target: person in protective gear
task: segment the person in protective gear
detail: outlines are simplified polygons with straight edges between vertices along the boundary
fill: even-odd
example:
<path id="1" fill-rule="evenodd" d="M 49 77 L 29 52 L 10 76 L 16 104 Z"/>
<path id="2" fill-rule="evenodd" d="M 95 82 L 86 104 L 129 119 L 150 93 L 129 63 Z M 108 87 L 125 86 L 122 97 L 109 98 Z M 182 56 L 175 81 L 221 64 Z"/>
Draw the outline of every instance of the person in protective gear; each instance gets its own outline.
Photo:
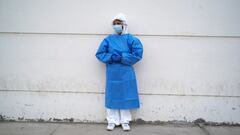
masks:
<path id="1" fill-rule="evenodd" d="M 107 130 L 113 130 L 115 126 L 121 125 L 124 131 L 129 131 L 130 129 L 129 123 L 132 119 L 130 109 L 135 109 L 140 108 L 138 90 L 136 77 L 133 65 L 142 59 L 143 51 L 143 47 L 141 42 L 138 38 L 127 32 L 127 21 L 125 15 L 121 13 L 114 17 L 112 22 L 112 26 L 115 32 L 114 34 L 111 34 L 104 38 L 99 47 L 95 55 L 98 60 L 106 64 L 106 79 L 105 98 L 106 116 L 108 123 Z"/>

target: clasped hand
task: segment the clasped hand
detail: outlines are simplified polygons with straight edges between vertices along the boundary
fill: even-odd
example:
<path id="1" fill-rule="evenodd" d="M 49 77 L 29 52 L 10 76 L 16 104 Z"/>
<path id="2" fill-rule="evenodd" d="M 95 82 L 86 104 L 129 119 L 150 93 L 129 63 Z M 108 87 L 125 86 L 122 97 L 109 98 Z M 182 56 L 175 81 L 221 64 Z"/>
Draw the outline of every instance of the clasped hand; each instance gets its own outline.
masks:
<path id="1" fill-rule="evenodd" d="M 112 56 L 112 60 L 115 62 L 120 62 L 122 57 L 120 54 L 116 53 L 115 52 Z"/>

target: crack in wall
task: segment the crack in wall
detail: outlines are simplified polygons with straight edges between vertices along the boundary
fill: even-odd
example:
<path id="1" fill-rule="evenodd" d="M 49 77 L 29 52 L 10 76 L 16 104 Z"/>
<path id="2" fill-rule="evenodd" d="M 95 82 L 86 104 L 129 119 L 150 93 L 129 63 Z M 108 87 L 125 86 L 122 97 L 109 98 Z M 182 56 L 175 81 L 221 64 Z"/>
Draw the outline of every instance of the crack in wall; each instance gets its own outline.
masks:
<path id="1" fill-rule="evenodd" d="M 47 90 L 5 90 L 1 89 L 3 90 L 0 89 L 0 92 L 37 92 L 41 93 L 39 92 L 54 93 L 77 93 L 92 94 L 105 94 L 105 92 L 98 92 L 90 91 L 92 92 L 82 91 L 72 91 L 68 90 L 63 91 Z M 143 93 L 139 92 L 139 95 L 156 95 L 171 96 L 185 96 L 200 97 L 223 97 L 236 98 L 240 98 L 240 96 L 236 95 L 238 96 L 226 95 L 201 95 L 185 94 L 174 94 L 176 93 L 169 94 L 153 93 Z"/>

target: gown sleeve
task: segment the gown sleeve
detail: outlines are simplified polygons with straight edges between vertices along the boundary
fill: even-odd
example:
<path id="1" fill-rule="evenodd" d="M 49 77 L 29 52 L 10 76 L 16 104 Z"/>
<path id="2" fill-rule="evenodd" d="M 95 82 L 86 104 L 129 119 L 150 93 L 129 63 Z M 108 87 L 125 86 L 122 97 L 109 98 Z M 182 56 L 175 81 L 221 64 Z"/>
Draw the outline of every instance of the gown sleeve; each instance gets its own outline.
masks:
<path id="1" fill-rule="evenodd" d="M 126 53 L 122 53 L 122 58 L 121 62 L 124 64 L 128 65 L 132 65 L 136 63 L 140 60 L 142 59 L 143 49 L 142 43 L 141 42 L 137 37 L 131 36 L 130 36 L 128 40 L 129 48 L 130 48 L 130 52 L 128 53 L 124 52 Z"/>
<path id="2" fill-rule="evenodd" d="M 112 54 L 108 52 L 108 47 L 109 45 L 107 39 L 105 38 L 101 43 L 95 55 L 97 58 L 99 60 L 104 63 L 109 63 L 113 60 L 111 58 Z"/>

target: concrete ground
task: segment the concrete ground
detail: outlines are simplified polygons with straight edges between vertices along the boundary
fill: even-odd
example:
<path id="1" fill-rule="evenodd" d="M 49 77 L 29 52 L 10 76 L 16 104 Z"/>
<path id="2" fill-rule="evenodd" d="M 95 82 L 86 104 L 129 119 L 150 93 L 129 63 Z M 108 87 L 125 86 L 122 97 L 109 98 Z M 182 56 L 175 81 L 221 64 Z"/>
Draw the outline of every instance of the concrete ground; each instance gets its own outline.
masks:
<path id="1" fill-rule="evenodd" d="M 136 135 L 240 135 L 240 126 L 200 126 L 192 125 L 170 124 L 153 125 L 149 124 L 138 124 L 134 123 L 131 125 L 132 130 L 128 132 L 124 132 L 121 127 L 117 127 L 114 131 L 106 131 L 106 124 L 94 124 L 72 123 L 53 123 L 19 122 L 0 122 L 0 135 L 106 135 L 110 134 L 113 135 L 121 135 L 125 134 Z"/>

